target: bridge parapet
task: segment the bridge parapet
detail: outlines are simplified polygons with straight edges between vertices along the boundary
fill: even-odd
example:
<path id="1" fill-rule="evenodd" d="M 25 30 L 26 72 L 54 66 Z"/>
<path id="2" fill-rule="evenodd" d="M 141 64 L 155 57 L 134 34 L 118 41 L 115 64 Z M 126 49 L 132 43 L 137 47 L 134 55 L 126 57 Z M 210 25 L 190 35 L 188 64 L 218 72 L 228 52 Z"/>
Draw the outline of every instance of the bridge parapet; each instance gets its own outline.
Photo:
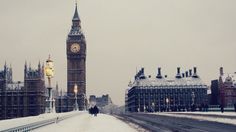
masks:
<path id="1" fill-rule="evenodd" d="M 69 113 L 61 115 L 62 114 L 54 114 L 56 115 L 52 117 L 52 118 L 39 121 L 32 123 L 22 125 L 15 127 L 9 128 L 4 130 L 0 130 L 0 132 L 27 132 L 41 127 L 55 123 L 57 123 L 63 120 L 67 119 L 71 117 L 73 117 L 79 114 L 78 112 L 69 112 Z"/>

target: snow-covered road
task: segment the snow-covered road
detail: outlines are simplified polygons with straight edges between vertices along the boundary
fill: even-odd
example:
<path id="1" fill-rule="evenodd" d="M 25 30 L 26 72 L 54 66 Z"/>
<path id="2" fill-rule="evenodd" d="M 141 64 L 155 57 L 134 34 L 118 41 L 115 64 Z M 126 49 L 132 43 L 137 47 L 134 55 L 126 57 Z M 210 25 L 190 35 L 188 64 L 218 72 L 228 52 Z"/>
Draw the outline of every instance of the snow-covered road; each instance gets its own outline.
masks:
<path id="1" fill-rule="evenodd" d="M 202 114 L 200 113 L 192 115 L 182 115 L 185 114 L 192 114 L 191 112 L 187 113 L 176 113 L 178 112 L 172 113 L 168 113 L 128 113 L 119 115 L 120 117 L 130 121 L 150 131 L 167 132 L 197 132 L 236 132 L 236 125 L 232 124 L 236 121 L 233 115 L 228 114 L 226 117 L 226 113 L 223 117 L 218 115 L 215 112 L 214 115 L 219 117 L 214 117 L 210 116 L 209 118 L 208 114 Z M 211 115 L 213 114 L 208 113 Z M 231 122 L 228 121 L 231 120 Z M 200 116 L 198 115 L 201 114 Z"/>
<path id="2" fill-rule="evenodd" d="M 34 130 L 34 132 L 53 132 L 51 131 L 58 132 L 101 132 L 136 132 L 136 130 L 125 123 L 119 120 L 112 116 L 103 114 L 98 114 L 97 118 L 93 116 L 88 114 L 89 113 L 85 112 L 74 117 L 61 121 L 61 122 L 50 125 Z"/>
<path id="3" fill-rule="evenodd" d="M 210 121 L 222 123 L 231 124 L 236 125 L 236 113 L 234 112 L 227 112 L 223 113 L 219 112 L 170 112 L 164 113 L 164 112 L 162 113 L 155 113 L 153 114 L 168 116 L 177 117 L 181 117 L 193 119 L 200 120 Z"/>

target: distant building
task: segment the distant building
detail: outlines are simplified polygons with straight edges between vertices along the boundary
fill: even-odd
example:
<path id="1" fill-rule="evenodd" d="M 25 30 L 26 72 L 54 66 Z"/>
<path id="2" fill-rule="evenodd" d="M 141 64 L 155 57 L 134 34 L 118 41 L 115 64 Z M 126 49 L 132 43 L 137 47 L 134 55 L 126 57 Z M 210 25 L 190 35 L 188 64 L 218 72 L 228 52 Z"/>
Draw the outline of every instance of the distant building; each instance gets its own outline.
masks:
<path id="1" fill-rule="evenodd" d="M 144 73 L 144 67 L 135 75 L 135 81 L 129 85 L 129 90 L 127 96 L 126 109 L 130 112 L 142 112 L 146 111 L 150 112 L 163 111 L 171 111 L 190 110 L 193 106 L 201 108 L 202 104 L 207 104 L 207 89 L 208 89 L 207 85 L 203 83 L 199 76 L 197 74 L 197 70 L 195 66 L 193 75 L 191 70 L 190 70 L 182 74 L 180 72 L 180 68 L 177 68 L 177 73 L 174 80 L 169 80 L 163 77 L 161 73 L 161 68 L 158 68 L 158 72 L 156 78 L 147 78 Z"/>
<path id="2" fill-rule="evenodd" d="M 24 75 L 24 82 L 13 82 L 12 75 L 12 68 L 7 67 L 5 63 L 4 68 L 1 72 L 0 70 L 0 120 L 3 119 L 8 119 L 20 117 L 33 116 L 38 115 L 45 112 L 45 98 L 46 100 L 45 92 L 44 73 L 43 68 L 44 70 L 44 66 L 41 67 L 40 62 L 37 69 L 35 70 L 25 64 Z"/>
<path id="3" fill-rule="evenodd" d="M 223 67 L 220 68 L 219 86 L 220 101 L 220 105 L 221 104 L 226 107 L 233 107 L 233 106 L 236 102 L 236 83 L 235 78 L 236 74 L 235 73 L 229 74 L 225 74 L 223 71 Z"/>
<path id="4" fill-rule="evenodd" d="M 94 95 L 90 95 L 89 102 L 91 103 L 92 102 L 96 102 L 96 96 Z"/>
<path id="5" fill-rule="evenodd" d="M 73 99 L 68 96 L 67 97 L 67 93 L 66 92 L 62 92 L 62 90 L 59 95 L 60 96 L 55 97 L 56 101 L 55 104 L 56 102 L 55 106 L 56 104 L 56 112 L 58 113 L 67 112 L 72 109 L 72 110 L 76 108 L 75 107 L 73 104 L 70 104 L 72 100 L 74 99 L 75 102 L 75 98 L 73 98 Z"/>
<path id="6" fill-rule="evenodd" d="M 129 89 L 126 89 L 125 94 L 125 109 L 124 107 L 126 113 L 127 111 L 128 113 L 128 93 Z M 132 86 L 131 81 L 128 86 L 131 86 L 131 84 Z"/>
<path id="7" fill-rule="evenodd" d="M 89 102 L 92 103 L 92 102 L 96 103 L 96 105 L 100 108 L 101 108 L 107 105 L 112 104 L 112 101 L 108 94 L 104 95 L 100 96 L 102 97 L 97 97 L 94 95 L 90 95 Z"/>
<path id="8" fill-rule="evenodd" d="M 218 82 L 220 81 L 216 80 L 212 80 L 211 83 L 211 89 L 210 102 L 209 101 L 210 105 L 219 105 L 219 83 Z"/>

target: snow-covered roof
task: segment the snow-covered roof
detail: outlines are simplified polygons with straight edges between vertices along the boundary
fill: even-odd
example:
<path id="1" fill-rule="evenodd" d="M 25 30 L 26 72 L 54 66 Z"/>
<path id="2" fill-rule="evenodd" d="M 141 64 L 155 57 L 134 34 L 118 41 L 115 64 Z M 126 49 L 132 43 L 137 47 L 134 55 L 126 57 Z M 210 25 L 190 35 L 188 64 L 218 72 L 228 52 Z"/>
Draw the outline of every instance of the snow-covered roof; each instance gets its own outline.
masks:
<path id="1" fill-rule="evenodd" d="M 222 81 L 225 82 L 231 82 L 234 86 L 235 88 L 236 86 L 236 73 L 227 73 L 229 74 L 225 74 L 221 75 Z"/>
<path id="2" fill-rule="evenodd" d="M 202 86 L 202 88 L 207 88 L 207 85 L 199 78 L 187 77 L 189 78 L 179 78 L 179 79 L 177 78 L 172 80 L 168 80 L 164 78 L 160 79 L 154 78 L 155 79 L 151 78 L 141 79 L 136 80 L 132 83 L 131 87 L 136 86 L 142 86 L 140 87 L 151 86 L 163 87 L 176 86 Z"/>
<path id="3" fill-rule="evenodd" d="M 192 75 L 192 70 L 187 71 L 181 75 L 180 71 L 180 67 L 177 67 L 177 73 L 174 79 L 168 79 L 166 75 L 164 78 L 161 74 L 161 69 L 159 66 L 158 71 L 156 78 L 146 77 L 144 73 L 144 68 L 141 68 L 136 74 L 134 78 L 135 79 L 134 82 L 129 84 L 128 86 L 131 88 L 136 86 L 140 88 L 145 87 L 150 87 L 171 88 L 169 87 L 174 88 L 207 88 L 207 86 L 200 78 L 197 73 L 197 69 L 195 66 L 193 69 L 193 73 Z"/>
<path id="4" fill-rule="evenodd" d="M 236 78 L 235 75 L 236 77 L 236 72 L 232 73 L 224 73 L 223 71 L 223 67 L 220 67 L 220 76 L 219 81 L 222 81 L 228 88 L 230 88 L 228 87 L 233 88 L 231 87 L 236 88 L 236 80 L 235 82 Z"/>
<path id="5" fill-rule="evenodd" d="M 20 90 L 24 87 L 24 83 L 22 82 L 17 83 L 19 82 L 17 82 L 13 82 L 15 83 L 8 83 L 6 87 L 7 87 L 7 90 Z"/>

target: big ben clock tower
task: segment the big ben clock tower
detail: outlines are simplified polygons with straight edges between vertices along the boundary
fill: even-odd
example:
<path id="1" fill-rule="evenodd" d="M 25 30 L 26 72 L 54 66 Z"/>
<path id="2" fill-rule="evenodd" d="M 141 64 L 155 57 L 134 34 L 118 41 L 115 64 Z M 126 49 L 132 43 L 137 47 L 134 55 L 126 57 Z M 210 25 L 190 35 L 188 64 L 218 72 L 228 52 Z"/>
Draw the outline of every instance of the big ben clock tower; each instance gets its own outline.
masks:
<path id="1" fill-rule="evenodd" d="M 83 110 L 85 107 L 86 84 L 86 42 L 85 37 L 81 29 L 81 21 L 79 17 L 77 8 L 77 4 L 76 4 L 74 16 L 73 16 L 71 29 L 68 35 L 66 43 L 67 57 L 67 92 L 69 97 L 73 100 L 75 98 L 75 94 L 77 94 L 77 101 L 79 109 L 79 110 Z M 74 92 L 74 89 L 76 85 L 78 88 L 78 92 Z M 71 107 L 75 106 L 74 100 L 73 102 L 72 100 L 71 106 Z"/>

